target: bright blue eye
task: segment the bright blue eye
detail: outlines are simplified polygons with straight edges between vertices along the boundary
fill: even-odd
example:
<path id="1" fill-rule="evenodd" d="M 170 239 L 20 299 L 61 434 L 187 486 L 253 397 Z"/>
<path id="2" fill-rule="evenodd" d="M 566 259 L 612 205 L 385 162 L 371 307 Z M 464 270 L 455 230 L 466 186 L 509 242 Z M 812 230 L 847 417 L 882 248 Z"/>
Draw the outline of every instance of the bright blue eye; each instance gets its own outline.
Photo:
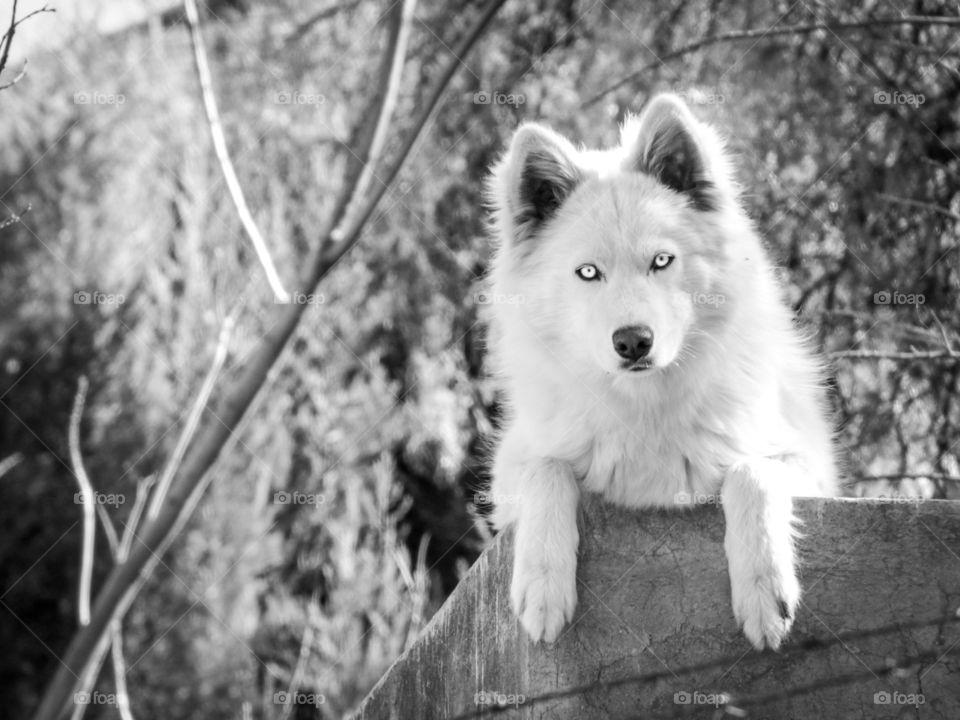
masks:
<path id="1" fill-rule="evenodd" d="M 596 281 L 601 279 L 602 275 L 598 268 L 592 264 L 584 264 L 576 269 L 575 274 L 581 279 L 585 281 Z"/>
<path id="2" fill-rule="evenodd" d="M 664 269 L 670 265 L 675 258 L 671 253 L 661 252 L 655 256 L 651 265 L 651 269 L 655 271 Z"/>

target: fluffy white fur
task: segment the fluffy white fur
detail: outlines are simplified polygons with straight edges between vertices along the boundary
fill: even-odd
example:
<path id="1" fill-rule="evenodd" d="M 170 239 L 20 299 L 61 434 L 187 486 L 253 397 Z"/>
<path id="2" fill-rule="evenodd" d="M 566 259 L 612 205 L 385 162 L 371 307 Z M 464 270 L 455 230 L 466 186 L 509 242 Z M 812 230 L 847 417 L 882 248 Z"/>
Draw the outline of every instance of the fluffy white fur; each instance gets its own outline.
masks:
<path id="1" fill-rule="evenodd" d="M 661 95 L 623 128 L 620 148 L 583 152 L 546 127 L 528 123 L 517 130 L 508 152 L 495 169 L 490 188 L 498 246 L 490 274 L 489 343 L 509 409 L 493 465 L 494 522 L 500 527 L 516 522 L 516 550 L 511 593 L 513 606 L 531 639 L 554 641 L 576 606 L 577 503 L 580 491 L 597 492 L 613 502 L 636 507 L 682 505 L 690 498 L 722 502 L 727 524 L 725 543 L 735 617 L 755 647 L 778 647 L 791 626 L 799 598 L 793 551 L 791 497 L 835 494 L 834 455 L 819 366 L 796 330 L 762 244 L 741 207 L 720 140 L 674 96 Z M 626 371 L 611 341 L 615 329 L 644 324 L 653 332 L 649 370 Z M 602 280 L 584 281 L 574 271 L 586 263 L 602 271 Z M 675 258 L 667 268 L 652 270 L 652 258 L 665 251 Z"/>

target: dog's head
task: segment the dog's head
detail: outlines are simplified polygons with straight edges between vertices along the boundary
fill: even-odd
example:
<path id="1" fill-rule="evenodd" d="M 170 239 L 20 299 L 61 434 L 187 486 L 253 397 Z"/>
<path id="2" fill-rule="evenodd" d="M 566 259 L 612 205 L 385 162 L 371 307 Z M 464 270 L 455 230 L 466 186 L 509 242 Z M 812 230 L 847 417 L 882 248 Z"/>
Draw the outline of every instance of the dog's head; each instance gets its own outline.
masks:
<path id="1" fill-rule="evenodd" d="M 711 130 L 697 121 L 678 97 L 663 94 L 652 100 L 642 114 L 623 125 L 620 148 L 603 152 L 579 151 L 557 133 L 532 123 L 518 129 L 507 154 L 495 172 L 491 188 L 501 246 L 493 271 L 494 292 L 525 299 L 512 309 L 514 330 L 528 333 L 561 362 L 580 369 L 585 361 L 606 373 L 643 375 L 676 362 L 696 335 L 707 335 L 728 299 L 718 288 L 730 248 L 727 238 L 739 231 L 737 201 L 720 143 Z"/>

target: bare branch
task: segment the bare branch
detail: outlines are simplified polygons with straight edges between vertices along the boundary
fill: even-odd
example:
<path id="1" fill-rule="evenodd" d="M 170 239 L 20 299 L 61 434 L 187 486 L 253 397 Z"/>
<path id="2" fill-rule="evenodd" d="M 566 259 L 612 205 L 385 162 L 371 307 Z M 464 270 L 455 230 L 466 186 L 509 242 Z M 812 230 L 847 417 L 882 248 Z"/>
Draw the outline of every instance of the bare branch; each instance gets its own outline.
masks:
<path id="1" fill-rule="evenodd" d="M 96 507 L 97 515 L 101 522 L 108 541 L 108 546 L 111 550 L 111 554 L 115 556 L 119 549 L 119 540 L 114 526 L 104 506 L 100 503 L 96 503 Z"/>
<path id="2" fill-rule="evenodd" d="M 129 554 L 130 547 L 144 509 L 149 498 L 150 490 L 155 480 L 155 476 L 151 475 L 138 482 L 136 496 L 133 508 L 125 526 L 117 557 L 119 562 L 124 562 Z"/>
<path id="3" fill-rule="evenodd" d="M 960 476 L 932 472 L 930 473 L 907 473 L 885 474 L 855 477 L 853 482 L 884 481 L 915 480 L 925 479 L 941 481 L 957 482 L 960 483 Z"/>
<path id="4" fill-rule="evenodd" d="M 80 424 L 89 384 L 86 377 L 80 377 L 70 420 L 68 443 L 74 473 L 79 483 L 84 515 L 80 589 L 78 605 L 81 625 L 88 625 L 90 617 L 90 585 L 92 572 L 95 529 L 93 514 L 95 508 L 106 533 L 113 558 L 117 562 L 120 546 L 115 529 L 104 506 L 96 501 L 93 488 L 85 469 L 80 448 Z M 115 619 L 111 624 L 111 638 L 118 710 L 123 720 L 134 720 L 129 705 L 125 676 L 125 666 L 122 655 L 121 619 Z M 91 689 L 102 666 L 104 650 L 103 643 L 82 682 L 82 690 L 87 693 Z M 83 716 L 85 705 L 76 706 L 73 717 L 78 719 Z"/>
<path id="5" fill-rule="evenodd" d="M 44 693 L 34 720 L 57 720 L 67 709 L 78 678 L 93 660 L 101 639 L 108 638 L 107 631 L 112 620 L 123 616 L 157 563 L 187 521 L 212 477 L 208 472 L 257 395 L 304 312 L 305 304 L 274 305 L 272 314 L 264 323 L 269 329 L 240 367 L 216 408 L 216 416 L 204 425 L 189 448 L 169 489 L 168 498 L 154 520 L 146 523 L 126 561 L 113 568 L 96 599 L 90 624 L 74 635 Z M 396 154 L 339 242 L 331 242 L 331 230 L 338 226 L 353 194 L 354 186 L 345 186 L 336 203 L 325 231 L 320 234 L 307 279 L 313 287 L 323 276 L 357 241 L 366 223 L 428 123 L 451 79 L 505 0 L 490 0 L 455 49 L 454 54 L 438 77 L 429 99 L 412 123 Z M 401 62 L 406 51 L 394 52 L 394 58 Z M 373 136 L 366 152 L 357 155 L 369 157 Z M 393 35 L 401 32 L 397 23 L 391 30 Z"/>
<path id="6" fill-rule="evenodd" d="M 110 643 L 112 667 L 114 672 L 117 708 L 122 720 L 133 720 L 132 712 L 130 708 L 128 690 L 126 683 L 126 666 L 122 649 L 122 619 L 116 618 L 110 624 Z M 90 666 L 91 670 L 85 675 L 81 687 L 81 693 L 89 694 L 102 668 L 107 648 L 102 642 Z M 114 562 L 122 562 L 121 549 L 115 530 L 103 506 L 97 503 L 98 514 L 105 528 Z M 73 720 L 80 720 L 84 715 L 86 706 L 81 704 L 77 706 L 72 716 Z M 140 494 L 136 500 L 140 501 Z"/>
<path id="7" fill-rule="evenodd" d="M 957 356 L 948 350 L 926 351 L 910 351 L 902 352 L 892 351 L 849 350 L 845 351 L 836 351 L 828 354 L 831 359 L 851 359 L 880 360 L 884 359 L 902 361 L 935 360 L 957 360 Z"/>
<path id="8" fill-rule="evenodd" d="M 56 12 L 45 5 L 17 20 L 17 0 L 13 0 L 12 7 L 12 14 L 10 24 L 7 30 L 0 39 L 0 75 L 3 72 L 8 62 L 10 50 L 16 29 L 22 23 L 36 15 L 43 13 Z M 6 89 L 14 85 L 24 76 L 26 67 L 26 60 L 23 67 L 13 80 L 7 83 L 0 85 L 0 90 Z"/>
<path id="9" fill-rule="evenodd" d="M 78 612 L 80 626 L 89 625 L 91 615 L 90 608 L 91 586 L 95 537 L 95 513 L 96 497 L 84 467 L 80 450 L 80 435 L 79 428 L 89 384 L 86 378 L 82 376 L 79 380 L 69 424 L 68 443 L 73 471 L 79 486 L 79 496 L 83 517 L 83 534 L 81 554 L 81 566 L 79 587 Z"/>
<path id="10" fill-rule="evenodd" d="M 184 0 L 186 19 L 194 54 L 194 60 L 213 146 L 227 185 L 228 190 L 243 227 L 253 246 L 266 275 L 277 302 L 285 303 L 290 301 L 290 297 L 283 286 L 262 236 L 251 214 L 228 152 L 213 88 L 211 75 L 206 57 L 206 52 L 199 26 L 199 16 L 195 0 Z"/>
<path id="11" fill-rule="evenodd" d="M 106 653 L 109 648 L 110 636 L 108 634 L 98 639 L 98 643 L 87 669 L 78 680 L 78 691 L 86 694 L 90 693 L 96 680 L 99 676 L 105 659 Z M 81 720 L 88 706 L 85 704 L 75 704 L 71 716 L 71 720 Z"/>
<path id="12" fill-rule="evenodd" d="M 954 349 L 950 338 L 946 329 L 935 311 L 931 309 L 931 314 L 937 326 L 941 340 L 947 352 L 951 357 L 955 357 L 958 353 Z"/>
<path id="13" fill-rule="evenodd" d="M 128 687 L 126 681 L 126 663 L 123 655 L 122 640 L 122 621 L 118 618 L 111 622 L 111 657 L 115 683 L 117 707 L 121 720 L 134 720 L 129 701 Z"/>
<path id="14" fill-rule="evenodd" d="M 931 203 L 897 196 L 882 192 L 877 194 L 877 197 L 886 200 L 912 207 L 930 210 L 945 216 L 955 221 L 960 221 L 960 214 L 955 213 L 944 207 Z"/>
<path id="15" fill-rule="evenodd" d="M 23 59 L 23 64 L 19 72 L 8 82 L 0 84 L 0 91 L 7 89 L 17 84 L 26 74 L 27 60 Z"/>
<path id="16" fill-rule="evenodd" d="M 379 179 L 379 184 L 371 194 L 361 211 L 357 213 L 354 224 L 342 232 L 342 240 L 328 248 L 320 246 L 318 255 L 314 264 L 314 284 L 319 281 L 356 242 L 360 233 L 382 197 L 398 173 L 406 158 L 419 138 L 421 133 L 431 119 L 450 81 L 462 63 L 461 59 L 467 55 L 506 0 L 490 0 L 474 26 L 452 50 L 450 60 L 442 72 L 432 95 L 427 99 L 420 113 L 412 123 L 412 130 L 396 155 L 389 169 Z"/>
<path id="17" fill-rule="evenodd" d="M 365 128 L 370 137 L 361 139 L 365 142 L 365 152 L 356 156 L 357 164 L 355 164 L 357 175 L 349 203 L 342 219 L 331 235 L 334 242 L 342 240 L 342 229 L 349 226 L 374 177 L 375 170 L 380 161 L 387 137 L 387 133 L 399 93 L 400 82 L 404 63 L 404 57 L 413 17 L 415 2 L 405 2 L 394 6 L 394 11 L 400 15 L 395 19 L 399 24 L 399 31 L 392 34 L 386 51 L 383 56 L 379 75 L 381 82 L 378 92 L 379 106 L 378 110 L 372 117 L 376 119 Z"/>
<path id="18" fill-rule="evenodd" d="M 761 28 L 728 32 L 703 38 L 683 46 L 660 57 L 640 69 L 624 77 L 603 89 L 581 104 L 581 109 L 591 106 L 610 93 L 638 79 L 650 71 L 671 61 L 692 53 L 706 47 L 726 42 L 746 41 L 786 35 L 801 35 L 823 30 L 834 32 L 840 32 L 878 26 L 901 25 L 941 25 L 956 26 L 960 25 L 960 18 L 941 16 L 903 16 L 899 17 L 889 17 L 847 22 L 821 22 L 777 28 Z"/>
<path id="19" fill-rule="evenodd" d="M 213 361 L 195 401 L 179 438 L 173 454 L 165 467 L 147 514 L 147 522 L 155 520 L 164 502 L 170 486 L 190 443 L 194 438 L 198 424 L 211 395 L 218 376 L 226 359 L 228 347 L 234 324 L 233 317 L 228 317 L 223 323 Z M 132 533 L 137 530 L 132 525 Z"/>
<path id="20" fill-rule="evenodd" d="M 297 42 L 319 23 L 330 18 L 334 17 L 342 12 L 350 10 L 360 5 L 361 0 L 350 0 L 341 4 L 331 6 L 319 11 L 309 18 L 301 23 L 285 40 L 285 44 L 290 45 Z"/>
<path id="21" fill-rule="evenodd" d="M 13 38 L 18 24 L 17 17 L 17 12 L 18 0 L 13 0 L 12 5 L 12 15 L 9 27 L 8 29 L 0 40 L 0 48 L 2 48 L 2 52 L 0 52 L 0 74 L 5 68 L 9 58 L 9 53 Z"/>
<path id="22" fill-rule="evenodd" d="M 32 204 L 28 204 L 25 210 L 24 210 L 19 214 L 11 213 L 9 217 L 1 221 L 0 222 L 0 230 L 4 229 L 7 227 L 22 221 L 22 215 L 26 214 L 32 208 Z"/>
<path id="23" fill-rule="evenodd" d="M 217 377 L 226 359 L 228 345 L 234 322 L 233 317 L 228 317 L 224 323 L 215 353 L 213 362 L 181 434 L 174 452 L 165 468 L 163 477 L 151 504 L 151 513 L 162 504 L 171 480 L 180 463 L 187 445 L 193 437 L 200 417 L 208 401 Z M 80 692 L 89 693 L 100 673 L 107 651 L 111 649 L 111 659 L 116 682 L 118 711 L 123 720 L 132 720 L 125 680 L 125 665 L 122 654 L 122 617 L 117 615 L 110 622 L 109 642 L 100 641 L 88 666 L 92 669 L 83 675 Z M 122 541 L 118 541 L 116 532 L 104 508 L 96 503 L 96 508 L 106 531 L 115 563 L 123 563 L 126 559 L 153 482 L 152 477 L 139 483 L 134 507 L 125 529 Z M 86 479 L 79 453 L 79 440 L 74 438 L 75 421 L 71 418 L 71 453 L 74 465 L 81 469 L 82 477 Z M 74 711 L 73 720 L 79 720 L 85 708 L 81 705 Z M 89 499 L 84 505 L 85 509 L 93 503 L 91 487 Z M 86 594 L 87 612 L 89 618 L 89 587 Z M 86 378 L 81 378 L 84 395 L 86 391 Z M 82 410 L 82 399 L 78 402 Z"/>

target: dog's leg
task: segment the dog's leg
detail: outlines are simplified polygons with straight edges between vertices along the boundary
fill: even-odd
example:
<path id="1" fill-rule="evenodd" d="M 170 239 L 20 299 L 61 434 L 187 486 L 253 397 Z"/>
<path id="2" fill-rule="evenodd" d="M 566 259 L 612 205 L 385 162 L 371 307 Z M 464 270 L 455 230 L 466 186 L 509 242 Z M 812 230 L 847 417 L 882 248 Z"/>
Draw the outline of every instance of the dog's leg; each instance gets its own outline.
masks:
<path id="1" fill-rule="evenodd" d="M 791 486 L 798 469 L 779 460 L 757 459 L 739 463 L 731 467 L 725 474 L 722 491 L 722 502 L 726 523 L 725 548 L 728 561 L 734 615 L 749 640 L 757 649 L 778 648 L 792 625 L 799 600 L 800 590 L 795 571 Z"/>
<path id="2" fill-rule="evenodd" d="M 571 619 L 576 605 L 576 568 L 579 537 L 577 523 L 578 488 L 571 466 L 556 459 L 511 457 L 509 443 L 503 444 L 494 467 L 494 501 L 499 504 L 493 518 L 500 525 L 515 522 L 514 566 L 511 587 L 512 606 L 529 636 L 535 641 L 554 642 L 565 623 Z M 503 495 L 509 489 L 513 496 Z"/>

